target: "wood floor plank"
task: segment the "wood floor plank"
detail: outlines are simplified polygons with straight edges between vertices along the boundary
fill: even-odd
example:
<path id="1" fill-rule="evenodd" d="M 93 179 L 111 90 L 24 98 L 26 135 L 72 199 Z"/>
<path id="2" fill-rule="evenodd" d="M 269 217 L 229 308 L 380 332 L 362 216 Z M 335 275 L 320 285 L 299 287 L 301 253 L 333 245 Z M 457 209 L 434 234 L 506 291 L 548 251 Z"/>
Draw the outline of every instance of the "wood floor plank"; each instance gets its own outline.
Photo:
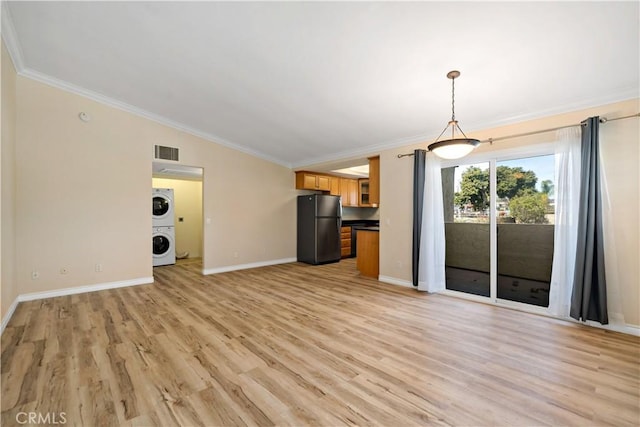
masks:
<path id="1" fill-rule="evenodd" d="M 338 263 L 318 266 L 293 263 L 207 276 L 201 276 L 201 265 L 195 262 L 155 268 L 153 284 L 20 303 L 1 337 L 1 425 L 16 425 L 19 412 L 65 413 L 68 426 L 332 426 L 507 425 L 530 426 L 640 426 L 640 338 L 553 319 L 439 295 L 426 294 L 360 277 L 351 258 Z"/>

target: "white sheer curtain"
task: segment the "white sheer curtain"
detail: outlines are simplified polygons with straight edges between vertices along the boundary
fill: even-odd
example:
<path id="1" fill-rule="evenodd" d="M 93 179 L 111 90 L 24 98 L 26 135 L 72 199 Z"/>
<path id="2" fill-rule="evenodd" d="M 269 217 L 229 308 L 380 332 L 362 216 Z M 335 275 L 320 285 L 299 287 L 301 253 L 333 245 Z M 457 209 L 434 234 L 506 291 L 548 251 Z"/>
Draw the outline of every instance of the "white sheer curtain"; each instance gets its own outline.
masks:
<path id="1" fill-rule="evenodd" d="M 579 126 L 558 131 L 555 147 L 555 174 L 556 178 L 555 199 L 555 217 L 554 250 L 549 301 L 549 312 L 555 316 L 568 317 L 570 308 L 576 253 L 577 235 L 577 222 L 579 205 L 580 189 L 581 138 Z"/>
<path id="2" fill-rule="evenodd" d="M 424 199 L 421 236 L 420 243 L 419 276 L 418 291 L 439 292 L 445 289 L 445 237 L 441 171 L 440 161 L 433 153 L 427 152 L 426 157 Z"/>

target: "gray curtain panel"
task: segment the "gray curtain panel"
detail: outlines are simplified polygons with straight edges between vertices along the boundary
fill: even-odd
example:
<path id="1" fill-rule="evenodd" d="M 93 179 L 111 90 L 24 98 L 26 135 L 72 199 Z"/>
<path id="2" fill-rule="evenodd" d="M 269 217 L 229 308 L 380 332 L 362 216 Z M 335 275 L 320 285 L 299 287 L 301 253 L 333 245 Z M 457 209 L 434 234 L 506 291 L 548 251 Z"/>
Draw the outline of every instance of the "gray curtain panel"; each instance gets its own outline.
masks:
<path id="1" fill-rule="evenodd" d="M 604 257 L 603 242 L 602 207 L 600 183 L 599 144 L 599 117 L 592 117 L 582 122 L 581 173 L 580 204 L 578 223 L 578 234 L 577 249 L 570 316 L 578 320 L 593 320 L 603 324 L 608 324 L 607 302 Z"/>
<path id="2" fill-rule="evenodd" d="M 413 286 L 418 286 L 418 274 L 419 262 L 420 242 L 422 219 L 424 193 L 425 171 L 426 149 L 415 149 L 414 154 L 413 211 L 413 234 L 412 257 L 412 278 Z"/>

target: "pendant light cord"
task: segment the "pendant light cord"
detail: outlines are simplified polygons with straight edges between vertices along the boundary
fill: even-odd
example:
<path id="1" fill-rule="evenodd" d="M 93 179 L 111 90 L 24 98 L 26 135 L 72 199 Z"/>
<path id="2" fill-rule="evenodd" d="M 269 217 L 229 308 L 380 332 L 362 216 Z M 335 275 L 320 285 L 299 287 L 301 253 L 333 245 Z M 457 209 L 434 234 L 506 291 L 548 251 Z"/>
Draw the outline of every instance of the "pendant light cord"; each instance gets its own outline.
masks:
<path id="1" fill-rule="evenodd" d="M 460 127 L 456 121 L 455 116 L 455 81 L 456 77 L 450 77 L 452 81 L 452 113 L 451 122 L 448 123 L 440 134 L 436 139 L 435 142 L 438 142 L 440 138 L 447 130 L 451 125 L 451 140 L 455 139 L 455 133 L 456 129 L 461 133 L 464 138 L 468 138 L 464 132 Z"/>
<path id="2" fill-rule="evenodd" d="M 455 78 L 450 79 L 452 80 L 452 121 L 455 121 Z"/>

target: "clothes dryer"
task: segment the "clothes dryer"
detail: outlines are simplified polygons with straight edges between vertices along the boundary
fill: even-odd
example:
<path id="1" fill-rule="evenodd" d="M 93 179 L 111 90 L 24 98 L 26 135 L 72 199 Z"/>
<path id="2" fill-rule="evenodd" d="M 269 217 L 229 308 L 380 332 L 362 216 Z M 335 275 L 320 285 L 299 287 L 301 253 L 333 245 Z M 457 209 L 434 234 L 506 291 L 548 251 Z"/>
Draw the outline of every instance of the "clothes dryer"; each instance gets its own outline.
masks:
<path id="1" fill-rule="evenodd" d="M 175 251 L 175 231 L 174 227 L 161 226 L 159 227 L 153 227 L 152 239 L 153 255 L 153 267 L 158 266 L 175 264 L 176 260 Z"/>
<path id="2" fill-rule="evenodd" d="M 153 188 L 152 195 L 153 227 L 166 226 L 174 226 L 174 193 L 173 189 L 167 188 Z"/>

